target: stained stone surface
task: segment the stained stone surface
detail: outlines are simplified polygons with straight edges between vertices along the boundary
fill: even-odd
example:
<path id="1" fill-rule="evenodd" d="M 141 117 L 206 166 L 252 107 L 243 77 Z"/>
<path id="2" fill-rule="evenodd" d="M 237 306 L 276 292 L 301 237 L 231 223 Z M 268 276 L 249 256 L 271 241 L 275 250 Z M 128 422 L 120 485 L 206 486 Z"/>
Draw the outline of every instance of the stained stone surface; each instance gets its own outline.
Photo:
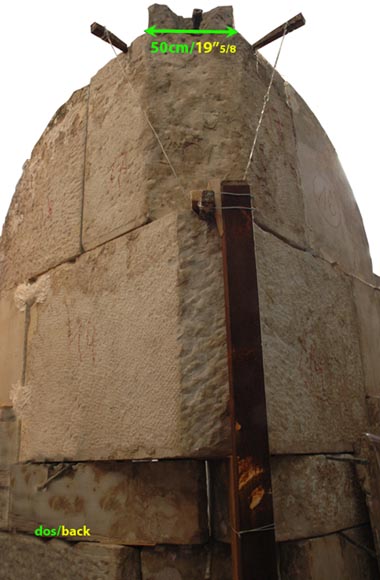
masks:
<path id="1" fill-rule="evenodd" d="M 329 460 L 322 455 L 300 456 L 276 456 L 271 459 L 276 541 L 280 542 L 332 533 L 339 530 L 366 523 L 369 517 L 366 509 L 364 496 L 360 488 L 354 468 L 350 462 Z M 230 542 L 230 528 L 228 510 L 228 465 L 224 462 L 212 462 L 212 486 L 213 492 L 212 519 L 213 535 L 219 541 Z M 348 454 L 337 458 L 352 458 Z"/>
<path id="2" fill-rule="evenodd" d="M 0 485 L 0 530 L 4 530 L 8 528 L 8 524 L 9 502 L 9 491 L 8 487 Z M 4 475 L 1 474 L 2 469 L 0 466 L 0 478 L 4 480 Z"/>
<path id="3" fill-rule="evenodd" d="M 364 527 L 344 531 L 344 533 L 335 534 L 324 537 L 295 542 L 280 544 L 281 580 L 378 580 L 379 574 L 375 559 L 366 552 L 365 548 L 373 549 L 370 538 L 370 528 Z M 357 544 L 365 547 L 360 548 Z"/>
<path id="4" fill-rule="evenodd" d="M 270 449 L 272 454 L 348 451 L 353 449 L 353 444 L 366 427 L 368 421 L 363 383 L 363 375 L 356 313 L 353 302 L 351 280 L 323 260 L 314 257 L 308 252 L 298 250 L 256 227 L 255 231 L 264 364 L 269 422 Z"/>
<path id="5" fill-rule="evenodd" d="M 373 538 L 376 550 L 378 561 L 380 566 L 380 489 L 379 485 L 380 477 L 380 464 L 379 460 L 380 454 L 380 439 L 379 435 L 374 434 L 371 425 L 371 433 L 365 433 L 356 445 L 356 456 L 364 460 L 355 464 L 357 476 L 366 499 L 372 530 Z"/>
<path id="6" fill-rule="evenodd" d="M 371 428 L 371 432 L 380 436 L 380 396 L 367 396 L 367 403 L 369 420 L 369 424 Z"/>
<path id="7" fill-rule="evenodd" d="M 372 267 L 367 240 L 361 216 L 351 189 L 332 144 L 316 118 L 303 100 L 291 86 L 286 84 L 286 92 L 289 105 L 292 111 L 296 138 L 298 167 L 303 191 L 308 244 L 316 251 L 328 260 L 339 264 L 346 271 L 372 282 Z"/>
<path id="8" fill-rule="evenodd" d="M 24 171 L 16 189 L 4 226 L 0 243 L 0 288 L 11 288 L 78 254 L 80 250 L 81 211 L 84 169 L 85 137 L 87 110 L 87 87 L 76 92 L 57 112 L 34 148 L 31 157 L 24 166 Z"/>
<path id="9" fill-rule="evenodd" d="M 47 541 L 29 536 L 14 533 L 10 534 L 0 533 L 0 575 L 3 580 L 29 580 L 33 578 L 40 580 L 71 580 L 75 578 L 79 580 L 140 580 L 140 570 L 138 550 L 120 546 L 83 543 L 73 544 L 58 540 Z"/>
<path id="10" fill-rule="evenodd" d="M 143 548 L 141 556 L 142 580 L 197 580 L 205 578 L 212 580 L 232 580 L 232 567 L 230 550 L 228 546 L 221 544 L 213 544 L 215 545 L 174 547 L 158 546 L 154 548 Z"/>
<path id="11" fill-rule="evenodd" d="M 222 272 L 219 236 L 190 211 L 180 215 L 172 214 L 83 255 L 73 264 L 66 264 L 50 272 L 43 297 L 31 307 L 25 387 L 15 393 L 14 402 L 22 421 L 21 460 L 62 460 L 119 459 L 200 455 L 212 452 L 224 455 L 229 447 L 229 424 L 227 414 L 228 391 Z"/>
<path id="12" fill-rule="evenodd" d="M 0 529 L 7 529 L 8 527 L 10 475 L 10 465 L 17 461 L 18 453 L 18 443 L 19 425 L 11 407 L 2 406 L 0 409 Z"/>
<path id="13" fill-rule="evenodd" d="M 0 486 L 4 485 L 7 480 L 2 479 L 1 475 L 6 473 L 8 467 L 17 461 L 19 448 L 19 422 L 16 418 L 12 408 L 10 407 L 0 407 Z"/>
<path id="14" fill-rule="evenodd" d="M 25 317 L 25 312 L 20 311 L 17 307 L 14 300 L 14 292 L 0 292 L 0 404 L 9 404 L 12 386 L 20 382 L 22 378 L 24 347 Z"/>
<path id="15" fill-rule="evenodd" d="M 338 461 L 330 459 L 322 455 L 313 456 L 280 456 L 272 458 L 274 506 L 277 537 L 280 541 L 322 535 L 368 522 L 368 514 L 365 504 L 365 500 L 360 488 L 353 465 L 348 461 Z M 337 457 L 351 459 L 348 454 Z"/>
<path id="16" fill-rule="evenodd" d="M 61 524 L 68 528 L 79 528 L 85 523 L 90 530 L 90 536 L 85 538 L 71 537 L 65 538 L 74 541 L 79 540 L 137 545 L 172 544 L 197 544 L 207 540 L 207 522 L 205 471 L 203 462 L 191 461 L 161 461 L 157 462 L 105 462 L 55 465 L 41 464 L 14 465 L 11 471 L 12 482 L 11 490 L 10 524 L 13 530 L 32 532 L 42 523 L 44 527 L 57 527 Z M 61 474 L 44 485 L 50 477 L 57 473 Z"/>
<path id="17" fill-rule="evenodd" d="M 379 338 L 380 334 L 380 288 L 375 288 L 354 279 L 353 283 L 355 303 L 359 322 L 359 330 L 364 372 L 366 395 L 380 398 L 380 342 Z"/>

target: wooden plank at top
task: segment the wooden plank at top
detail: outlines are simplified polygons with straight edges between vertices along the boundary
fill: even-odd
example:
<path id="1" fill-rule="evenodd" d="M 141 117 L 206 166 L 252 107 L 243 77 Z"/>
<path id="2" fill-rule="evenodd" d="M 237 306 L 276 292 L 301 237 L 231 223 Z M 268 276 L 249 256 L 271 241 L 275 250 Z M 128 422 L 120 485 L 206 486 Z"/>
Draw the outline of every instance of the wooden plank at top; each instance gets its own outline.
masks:
<path id="1" fill-rule="evenodd" d="M 91 33 L 100 38 L 106 42 L 111 42 L 112 45 L 120 50 L 125 53 L 128 51 L 128 47 L 126 43 L 125 43 L 112 33 L 106 29 L 107 28 L 95 22 L 91 26 Z"/>
<path id="2" fill-rule="evenodd" d="M 286 34 L 287 34 L 303 26 L 306 22 L 306 21 L 301 12 L 299 14 L 292 18 L 288 21 L 275 29 L 269 33 L 261 39 L 252 45 L 253 49 L 256 50 L 263 47 L 277 39 L 282 37 L 284 33 L 285 25 L 286 27 Z"/>

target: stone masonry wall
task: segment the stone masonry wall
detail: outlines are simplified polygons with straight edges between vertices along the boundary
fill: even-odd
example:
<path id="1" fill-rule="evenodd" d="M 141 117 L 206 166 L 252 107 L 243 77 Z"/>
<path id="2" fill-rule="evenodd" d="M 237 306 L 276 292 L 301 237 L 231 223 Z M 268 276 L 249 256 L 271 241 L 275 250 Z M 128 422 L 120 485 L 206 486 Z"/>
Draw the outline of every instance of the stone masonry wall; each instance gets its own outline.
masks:
<path id="1" fill-rule="evenodd" d="M 237 46 L 237 54 L 150 54 L 151 36 L 137 37 L 128 51 L 106 65 L 56 113 L 32 152 L 15 192 L 0 241 L 0 577 L 6 580 L 29 578 L 31 572 L 43 578 L 94 578 L 158 580 L 230 579 L 228 492 L 225 458 L 230 453 L 227 358 L 221 242 L 215 226 L 203 222 L 191 211 L 190 190 L 206 188 L 210 179 L 242 179 L 272 68 L 239 34 L 228 40 Z M 276 74 L 248 179 L 254 199 L 254 219 L 276 527 L 283 580 L 366 580 L 378 578 L 365 499 L 354 468 L 356 443 L 366 431 L 380 435 L 380 286 L 374 275 L 361 217 L 333 146 L 311 111 L 291 86 Z M 72 528 L 88 523 L 92 538 L 76 542 L 30 537 L 38 525 L 54 527 L 61 523 Z M 156 4 L 150 8 L 150 24 L 191 28 L 193 23 Z M 201 28 L 221 28 L 234 23 L 231 6 L 204 13 Z M 148 114 L 179 177 L 175 178 L 142 113 Z M 212 460 L 207 483 L 205 460 Z M 188 35 L 174 40 L 188 44 Z"/>

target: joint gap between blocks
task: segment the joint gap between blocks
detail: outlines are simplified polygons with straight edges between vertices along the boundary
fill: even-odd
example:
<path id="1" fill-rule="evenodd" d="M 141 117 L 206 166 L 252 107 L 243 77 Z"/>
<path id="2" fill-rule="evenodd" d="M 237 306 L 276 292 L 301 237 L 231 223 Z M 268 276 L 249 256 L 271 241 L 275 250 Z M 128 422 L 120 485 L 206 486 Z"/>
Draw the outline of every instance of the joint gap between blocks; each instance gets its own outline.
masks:
<path id="1" fill-rule="evenodd" d="M 88 86 L 87 96 L 86 103 L 86 119 L 85 126 L 84 147 L 83 164 L 83 168 L 81 190 L 80 222 L 79 243 L 81 253 L 84 253 L 83 238 L 84 212 L 85 187 L 86 183 L 86 173 L 87 151 L 88 137 L 89 115 L 89 106 L 90 94 L 91 82 Z"/>
<path id="2" fill-rule="evenodd" d="M 363 528 L 371 525 L 369 519 L 368 521 L 345 528 L 338 529 L 327 533 L 314 535 L 315 536 L 310 536 L 299 538 L 291 539 L 279 542 L 279 544 L 284 544 L 300 542 L 328 537 L 333 535 L 337 535 L 343 532 L 349 532 L 347 531 Z"/>
<path id="3" fill-rule="evenodd" d="M 341 273 L 346 276 L 350 278 L 358 281 L 371 288 L 376 291 L 380 291 L 380 287 L 374 285 L 360 277 L 350 272 L 345 271 L 340 264 L 336 261 L 331 261 L 325 258 L 314 250 L 313 248 L 299 245 L 268 226 L 259 220 L 254 219 L 254 225 L 266 233 L 273 236 L 287 245 L 299 251 L 301 251 L 310 255 L 314 258 L 319 259 L 324 262 L 337 269 Z"/>
<path id="4" fill-rule="evenodd" d="M 298 457 L 321 456 L 337 455 L 347 454 L 354 455 L 354 451 L 352 447 L 351 449 L 347 450 L 337 451 L 327 451 L 309 452 L 291 453 L 293 452 L 285 453 L 277 453 L 271 454 L 271 458 L 288 457 Z"/>
<path id="5" fill-rule="evenodd" d="M 73 464 L 89 464 L 100 463 L 104 464 L 117 463 L 121 464 L 130 463 L 138 464 L 149 463 L 161 463 L 166 462 L 175 463 L 192 462 L 205 463 L 206 459 L 204 458 L 195 458 L 191 457 L 181 458 L 159 458 L 137 459 L 95 459 L 81 460 L 65 459 L 63 458 L 58 460 L 48 459 L 38 461 L 28 460 L 15 463 L 15 465 L 50 465 Z M 220 460 L 227 459 L 223 457 L 219 457 Z"/>

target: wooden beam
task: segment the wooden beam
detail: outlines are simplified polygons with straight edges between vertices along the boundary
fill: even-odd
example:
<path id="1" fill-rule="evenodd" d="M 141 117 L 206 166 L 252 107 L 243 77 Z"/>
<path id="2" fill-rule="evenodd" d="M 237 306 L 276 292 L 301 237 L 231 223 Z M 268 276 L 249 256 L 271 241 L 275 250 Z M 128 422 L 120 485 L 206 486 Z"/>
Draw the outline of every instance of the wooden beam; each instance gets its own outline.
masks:
<path id="1" fill-rule="evenodd" d="M 258 41 L 252 45 L 253 49 L 256 50 L 263 47 L 277 39 L 282 37 L 284 33 L 285 25 L 286 27 L 286 34 L 287 34 L 303 26 L 306 22 L 305 18 L 303 17 L 302 13 L 300 13 L 285 23 L 278 27 Z"/>
<path id="2" fill-rule="evenodd" d="M 228 358 L 230 391 L 230 409 L 232 440 L 232 455 L 230 463 L 230 478 L 231 532 L 234 580 L 278 580 L 272 493 L 269 445 L 259 304 L 250 186 L 245 182 L 224 181 L 221 185 L 221 210 L 223 225 L 222 247 L 223 255 Z"/>
<path id="3" fill-rule="evenodd" d="M 121 40 L 103 26 L 95 22 L 91 26 L 91 33 L 108 43 L 111 42 L 112 45 L 120 50 L 125 53 L 128 51 L 128 46 Z"/>

